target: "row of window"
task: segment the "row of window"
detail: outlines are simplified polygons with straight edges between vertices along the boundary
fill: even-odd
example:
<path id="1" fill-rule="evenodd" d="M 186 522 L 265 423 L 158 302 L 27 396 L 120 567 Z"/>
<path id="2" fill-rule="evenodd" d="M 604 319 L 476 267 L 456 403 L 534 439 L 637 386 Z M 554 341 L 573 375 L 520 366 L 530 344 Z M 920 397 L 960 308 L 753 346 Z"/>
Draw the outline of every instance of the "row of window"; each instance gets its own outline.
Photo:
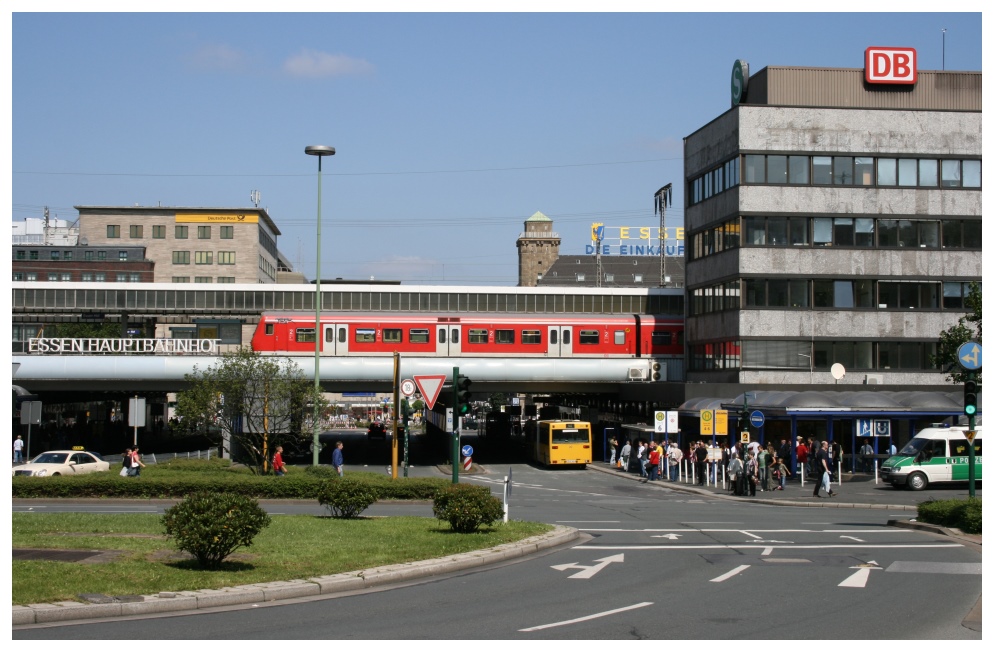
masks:
<path id="1" fill-rule="evenodd" d="M 760 278 L 735 281 L 691 290 L 690 315 L 700 315 L 727 310 L 738 310 L 742 308 L 805 308 L 931 310 L 964 310 L 970 283 L 955 281 L 891 281 L 867 279 L 833 279 Z M 742 299 L 744 285 L 744 307 Z"/>
<path id="2" fill-rule="evenodd" d="M 134 224 L 128 226 L 130 239 L 144 239 L 145 225 Z M 174 239 L 188 239 L 190 235 L 190 227 L 186 225 L 174 225 Z M 166 239 L 167 225 L 151 225 L 151 238 L 156 239 Z M 196 226 L 197 239 L 212 239 L 212 225 Z M 106 238 L 121 238 L 121 225 L 114 225 L 110 224 L 106 226 Z M 234 239 L 234 226 L 219 226 L 220 239 Z"/>
<path id="3" fill-rule="evenodd" d="M 214 251 L 197 251 L 193 253 L 193 260 L 195 264 L 202 265 L 214 264 Z M 219 251 L 217 254 L 217 265 L 234 265 L 236 261 L 236 252 L 232 251 Z M 191 263 L 191 251 L 172 251 L 172 263 L 178 265 Z"/>
<path id="4" fill-rule="evenodd" d="M 40 252 L 37 250 L 16 250 L 14 253 L 14 259 L 19 261 L 28 260 L 35 261 L 40 260 Z M 88 250 L 83 252 L 83 260 L 88 261 L 96 260 L 101 261 L 108 260 L 108 250 Z M 71 250 L 50 250 L 50 260 L 55 261 L 70 261 L 74 260 L 74 252 Z M 125 250 L 119 250 L 117 258 L 120 261 L 127 261 L 129 252 Z"/>
<path id="5" fill-rule="evenodd" d="M 235 277 L 226 277 L 220 276 L 216 277 L 206 276 L 196 276 L 192 278 L 194 283 L 210 283 L 214 282 L 219 283 L 235 283 Z M 188 276 L 172 276 L 172 283 L 190 283 L 192 279 Z"/>
<path id="6" fill-rule="evenodd" d="M 826 371 L 839 362 L 848 370 L 883 370 L 934 371 L 938 368 L 933 361 L 937 351 L 937 342 L 907 341 L 815 341 L 747 340 L 718 342 L 692 346 L 688 352 L 689 369 L 695 371 L 737 369 L 770 369 Z"/>
<path id="7" fill-rule="evenodd" d="M 786 247 L 823 247 L 949 249 L 981 249 L 982 220 L 946 219 L 901 219 L 865 217 L 745 216 L 734 218 L 721 224 L 691 235 L 691 258 L 695 260 L 724 251 L 745 246 Z"/>
<path id="8" fill-rule="evenodd" d="M 105 272 L 83 272 L 79 274 L 79 282 L 108 282 L 108 274 Z M 43 280 L 51 282 L 69 282 L 74 280 L 71 272 L 48 272 Z M 141 281 L 141 274 L 136 272 L 110 274 L 110 278 L 118 282 L 134 282 L 136 283 Z M 31 282 L 40 280 L 38 272 L 13 272 L 13 281 L 27 281 Z"/>
<path id="9" fill-rule="evenodd" d="M 755 185 L 797 185 L 932 188 L 956 188 L 979 189 L 981 185 L 981 161 L 973 159 L 939 158 L 912 158 L 857 156 L 839 156 L 792 154 L 745 154 L 728 161 L 690 180 L 688 190 L 689 204 L 693 205 L 740 184 Z"/>
<path id="10" fill-rule="evenodd" d="M 267 276 L 272 279 L 276 279 L 276 267 L 272 262 L 263 255 L 259 255 L 259 269 Z"/>

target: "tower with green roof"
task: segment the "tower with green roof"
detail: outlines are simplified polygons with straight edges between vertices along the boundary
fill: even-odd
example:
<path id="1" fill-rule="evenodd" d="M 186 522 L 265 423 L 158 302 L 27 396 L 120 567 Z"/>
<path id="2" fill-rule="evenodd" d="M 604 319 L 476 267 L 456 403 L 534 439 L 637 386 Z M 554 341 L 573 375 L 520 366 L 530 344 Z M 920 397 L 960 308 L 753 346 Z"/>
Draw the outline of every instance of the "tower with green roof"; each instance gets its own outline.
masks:
<path id="1" fill-rule="evenodd" d="M 524 222 L 525 231 L 519 235 L 517 242 L 519 265 L 519 274 L 518 287 L 535 287 L 542 277 L 559 257 L 559 249 L 561 240 L 559 234 L 553 231 L 553 220 L 540 212 L 536 212 Z"/>

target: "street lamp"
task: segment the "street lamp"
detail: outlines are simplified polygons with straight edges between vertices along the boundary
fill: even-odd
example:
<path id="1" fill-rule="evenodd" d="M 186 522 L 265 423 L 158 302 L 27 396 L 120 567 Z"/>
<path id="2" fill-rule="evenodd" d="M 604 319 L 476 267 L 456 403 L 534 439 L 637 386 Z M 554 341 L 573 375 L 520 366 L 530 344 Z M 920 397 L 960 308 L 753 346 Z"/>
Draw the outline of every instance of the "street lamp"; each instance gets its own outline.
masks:
<path id="1" fill-rule="evenodd" d="M 808 354 L 798 353 L 797 356 L 807 358 L 809 365 L 809 384 L 813 384 L 813 360 L 812 356 Z"/>
<path id="2" fill-rule="evenodd" d="M 313 416 L 313 423 L 312 464 L 318 466 L 320 445 L 319 410 L 319 403 L 317 399 L 320 394 L 320 354 L 322 331 L 320 319 L 321 315 L 321 184 L 322 158 L 326 156 L 333 156 L 336 152 L 334 147 L 319 145 L 305 146 L 305 154 L 318 157 L 317 229 L 316 227 L 317 245 L 316 277 L 315 326 L 315 350 L 314 379 L 316 393 Z"/>

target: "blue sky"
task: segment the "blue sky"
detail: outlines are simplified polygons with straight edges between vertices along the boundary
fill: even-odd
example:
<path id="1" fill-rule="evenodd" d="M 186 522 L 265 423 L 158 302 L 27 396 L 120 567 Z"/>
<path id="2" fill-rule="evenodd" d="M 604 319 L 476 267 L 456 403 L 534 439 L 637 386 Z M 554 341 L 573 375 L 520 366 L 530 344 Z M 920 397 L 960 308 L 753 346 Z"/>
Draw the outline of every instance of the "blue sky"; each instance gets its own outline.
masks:
<path id="1" fill-rule="evenodd" d="M 675 186 L 667 224 L 683 224 L 682 139 L 729 108 L 731 65 L 743 58 L 754 72 L 768 65 L 861 67 L 867 46 L 907 46 L 917 48 L 920 69 L 942 69 L 944 27 L 946 70 L 981 70 L 981 13 L 917 14 L 421 13 L 383 13 L 176 13 L 12 14 L 11 219 L 41 217 L 44 205 L 61 219 L 76 220 L 75 205 L 249 206 L 253 189 L 282 231 L 278 247 L 311 279 L 314 270 L 317 162 L 302 151 L 310 143 L 336 146 L 337 155 L 324 161 L 321 276 L 431 284 L 514 285 L 517 280 L 517 240 L 525 219 L 539 210 L 553 219 L 565 253 L 583 253 L 594 221 L 613 227 L 657 225 L 652 194 L 667 182 Z"/>

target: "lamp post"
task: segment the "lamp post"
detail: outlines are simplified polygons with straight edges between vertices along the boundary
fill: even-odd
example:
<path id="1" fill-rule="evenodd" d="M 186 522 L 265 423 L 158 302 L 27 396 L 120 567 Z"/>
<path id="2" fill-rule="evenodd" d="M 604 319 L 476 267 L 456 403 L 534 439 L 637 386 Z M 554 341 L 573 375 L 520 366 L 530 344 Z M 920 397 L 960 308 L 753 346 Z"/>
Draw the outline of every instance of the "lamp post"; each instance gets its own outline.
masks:
<path id="1" fill-rule="evenodd" d="M 322 331 L 320 319 L 321 315 L 321 186 L 322 157 L 333 156 L 336 152 L 334 147 L 319 145 L 305 146 L 305 154 L 318 157 L 317 223 L 316 231 L 317 243 L 316 278 L 315 323 L 315 346 L 314 379 L 316 394 L 320 395 L 320 359 L 322 335 Z M 320 436 L 319 402 L 316 395 L 314 404 L 313 421 L 312 464 L 317 467 L 320 447 Z"/>
<path id="2" fill-rule="evenodd" d="M 809 384 L 813 384 L 813 360 L 812 356 L 808 354 L 798 353 L 797 356 L 807 358 L 809 365 Z"/>

